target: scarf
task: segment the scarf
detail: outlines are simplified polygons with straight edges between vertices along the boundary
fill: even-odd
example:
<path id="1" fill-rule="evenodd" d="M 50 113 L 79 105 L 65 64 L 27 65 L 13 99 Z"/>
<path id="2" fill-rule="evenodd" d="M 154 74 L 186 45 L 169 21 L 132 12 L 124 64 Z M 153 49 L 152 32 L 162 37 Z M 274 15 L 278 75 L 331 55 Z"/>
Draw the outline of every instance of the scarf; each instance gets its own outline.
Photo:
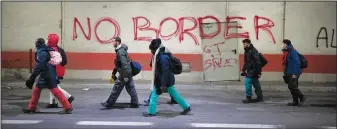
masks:
<path id="1" fill-rule="evenodd" d="M 157 56 L 160 50 L 160 48 L 165 47 L 161 44 L 157 50 L 156 51 L 152 59 L 152 63 L 151 61 L 152 65 L 152 78 L 150 88 L 151 92 L 153 90 L 155 78 L 156 63 Z"/>
<path id="2" fill-rule="evenodd" d="M 288 51 L 284 51 L 282 55 L 282 62 L 283 70 L 285 70 L 286 66 L 287 57 L 288 53 Z"/>

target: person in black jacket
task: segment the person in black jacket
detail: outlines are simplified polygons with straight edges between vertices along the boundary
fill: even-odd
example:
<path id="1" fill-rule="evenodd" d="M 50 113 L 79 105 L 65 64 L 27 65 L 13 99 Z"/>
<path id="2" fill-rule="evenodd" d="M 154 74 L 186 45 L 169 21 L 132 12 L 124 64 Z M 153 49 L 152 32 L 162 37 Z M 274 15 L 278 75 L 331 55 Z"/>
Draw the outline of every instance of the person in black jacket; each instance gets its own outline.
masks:
<path id="1" fill-rule="evenodd" d="M 131 98 L 131 107 L 134 108 L 139 108 L 139 105 L 138 98 L 134 83 L 132 76 L 132 70 L 130 62 L 131 62 L 127 52 L 128 48 L 127 45 L 121 43 L 121 41 L 120 37 L 115 37 L 113 40 L 113 44 L 115 48 L 116 55 L 115 62 L 114 60 L 115 67 L 112 73 L 112 77 L 116 80 L 113 87 L 112 91 L 107 101 L 100 104 L 104 107 L 107 108 L 112 108 L 119 96 L 124 87 L 124 85 Z M 118 77 L 116 77 L 116 72 L 120 73 Z"/>
<path id="2" fill-rule="evenodd" d="M 261 76 L 261 64 L 259 56 L 259 53 L 253 45 L 249 39 L 245 39 L 242 41 L 244 48 L 245 52 L 244 53 L 244 63 L 241 74 L 243 76 L 245 76 L 245 84 L 246 100 L 245 98 L 242 102 L 244 103 L 259 102 L 263 101 L 263 96 L 261 86 L 259 80 L 259 79 Z M 252 100 L 252 85 L 254 86 L 257 97 L 256 99 Z"/>
<path id="3" fill-rule="evenodd" d="M 161 40 L 159 39 L 153 39 L 150 44 L 149 49 L 150 49 L 152 54 L 154 55 L 152 63 L 152 71 L 154 76 L 152 81 L 153 85 L 150 86 L 153 87 L 153 88 L 150 99 L 150 101 L 147 112 L 144 112 L 143 115 L 145 117 L 151 117 L 156 115 L 156 107 L 159 95 L 168 92 L 180 106 L 181 107 L 183 108 L 183 112 L 179 113 L 182 115 L 187 115 L 191 110 L 190 106 L 185 100 L 177 91 L 174 86 L 175 84 L 175 78 L 170 66 L 170 56 L 172 56 L 172 53 L 165 47 L 161 44 Z"/>
<path id="4" fill-rule="evenodd" d="M 28 109 L 23 109 L 21 110 L 25 113 L 33 113 L 36 111 L 36 107 L 39 99 L 40 98 L 41 90 L 45 88 L 48 88 L 59 101 L 62 105 L 64 109 L 64 110 L 60 112 L 63 113 L 70 114 L 73 109 L 71 105 L 65 96 L 58 87 L 57 84 L 56 70 L 55 66 L 49 63 L 51 57 L 49 53 L 51 51 L 55 51 L 51 48 L 46 46 L 45 42 L 43 38 L 39 38 L 35 43 L 35 45 L 37 49 L 37 60 L 36 65 L 31 75 L 25 84 L 30 90 L 33 87 L 36 77 L 39 76 L 37 83 L 33 90 L 29 105 L 28 104 Z"/>

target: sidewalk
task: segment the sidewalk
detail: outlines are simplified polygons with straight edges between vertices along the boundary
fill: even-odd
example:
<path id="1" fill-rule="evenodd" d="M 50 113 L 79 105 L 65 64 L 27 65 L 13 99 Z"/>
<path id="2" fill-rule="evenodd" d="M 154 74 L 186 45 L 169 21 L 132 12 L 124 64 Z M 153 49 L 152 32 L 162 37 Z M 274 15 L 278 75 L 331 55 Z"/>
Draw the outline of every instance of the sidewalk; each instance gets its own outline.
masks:
<path id="1" fill-rule="evenodd" d="M 176 85 L 177 89 L 192 89 L 196 90 L 200 89 L 215 90 L 240 90 L 240 91 L 244 90 L 243 82 L 197 82 L 199 83 L 193 82 L 176 82 Z M 109 80 L 87 80 L 79 79 L 75 80 L 65 79 L 66 80 L 62 80 L 61 86 L 65 88 L 111 88 L 113 84 L 109 84 Z M 305 92 L 336 92 L 336 83 L 316 83 L 304 82 L 300 82 L 299 88 Z M 288 91 L 288 88 L 286 84 L 282 82 L 264 82 L 266 81 L 260 83 L 264 91 Z M 0 83 L 2 83 L 2 87 L 11 88 L 25 88 L 25 81 L 23 80 L 4 80 Z M 135 83 L 137 89 L 148 89 L 151 87 L 149 86 L 151 82 L 146 80 L 136 80 Z"/>

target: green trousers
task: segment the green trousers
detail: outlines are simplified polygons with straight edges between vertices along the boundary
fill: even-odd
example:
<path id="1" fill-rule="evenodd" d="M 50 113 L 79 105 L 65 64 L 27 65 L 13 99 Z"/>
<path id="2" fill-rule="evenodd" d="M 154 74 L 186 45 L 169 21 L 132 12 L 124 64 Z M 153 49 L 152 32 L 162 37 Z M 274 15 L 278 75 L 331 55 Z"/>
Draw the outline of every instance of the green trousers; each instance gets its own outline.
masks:
<path id="1" fill-rule="evenodd" d="M 188 108 L 190 106 L 184 99 L 177 91 L 174 86 L 172 86 L 167 88 L 168 93 L 172 96 L 175 101 L 176 99 L 176 101 L 184 110 Z M 157 103 L 159 96 L 156 92 L 156 88 L 154 88 L 151 94 L 150 101 L 148 108 L 148 113 L 151 114 L 155 115 L 156 113 L 156 109 Z"/>

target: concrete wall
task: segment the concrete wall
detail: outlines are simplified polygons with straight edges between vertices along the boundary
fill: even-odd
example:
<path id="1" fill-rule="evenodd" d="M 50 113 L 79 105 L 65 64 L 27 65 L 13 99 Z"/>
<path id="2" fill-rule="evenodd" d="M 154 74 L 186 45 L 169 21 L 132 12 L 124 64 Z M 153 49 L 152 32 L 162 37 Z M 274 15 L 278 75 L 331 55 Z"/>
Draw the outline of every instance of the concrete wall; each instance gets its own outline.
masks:
<path id="1" fill-rule="evenodd" d="M 203 51 L 199 27 L 199 19 L 207 17 L 202 23 L 213 22 L 217 19 L 221 22 L 232 21 L 237 21 L 242 28 L 238 28 L 238 33 L 243 33 L 239 36 L 229 36 L 225 29 L 221 29 L 219 35 L 223 35 L 225 40 L 236 38 L 238 41 L 240 66 L 242 65 L 243 55 L 241 40 L 249 37 L 257 49 L 269 60 L 269 64 L 264 68 L 262 80 L 271 81 L 282 81 L 281 52 L 281 44 L 283 37 L 291 40 L 298 51 L 305 55 L 309 62 L 309 67 L 304 71 L 301 80 L 318 82 L 327 81 L 336 81 L 336 31 L 336 15 L 336 2 L 287 2 L 285 6 L 283 2 L 184 2 L 180 3 L 174 2 L 96 2 L 30 2 L 4 2 L 2 6 L 3 25 L 2 54 L 2 67 L 5 68 L 2 72 L 3 77 L 18 76 L 28 76 L 29 49 L 34 49 L 33 41 L 39 37 L 46 37 L 48 33 L 58 33 L 61 38 L 60 45 L 66 50 L 69 60 L 67 68 L 66 78 L 85 78 L 108 79 L 113 67 L 114 51 L 109 39 L 114 36 L 120 36 L 123 43 L 128 45 L 131 58 L 140 62 L 145 70 L 135 78 L 149 80 L 151 74 L 149 64 L 150 56 L 148 47 L 150 39 L 158 37 L 164 39 L 164 44 L 183 61 L 191 63 L 191 73 L 185 73 L 178 75 L 177 80 L 186 81 L 203 81 L 203 75 L 204 63 L 201 56 Z M 325 29 L 327 30 L 328 40 L 328 45 L 326 48 L 326 39 L 321 39 L 316 42 L 319 32 L 323 28 L 319 37 L 325 37 Z"/>

